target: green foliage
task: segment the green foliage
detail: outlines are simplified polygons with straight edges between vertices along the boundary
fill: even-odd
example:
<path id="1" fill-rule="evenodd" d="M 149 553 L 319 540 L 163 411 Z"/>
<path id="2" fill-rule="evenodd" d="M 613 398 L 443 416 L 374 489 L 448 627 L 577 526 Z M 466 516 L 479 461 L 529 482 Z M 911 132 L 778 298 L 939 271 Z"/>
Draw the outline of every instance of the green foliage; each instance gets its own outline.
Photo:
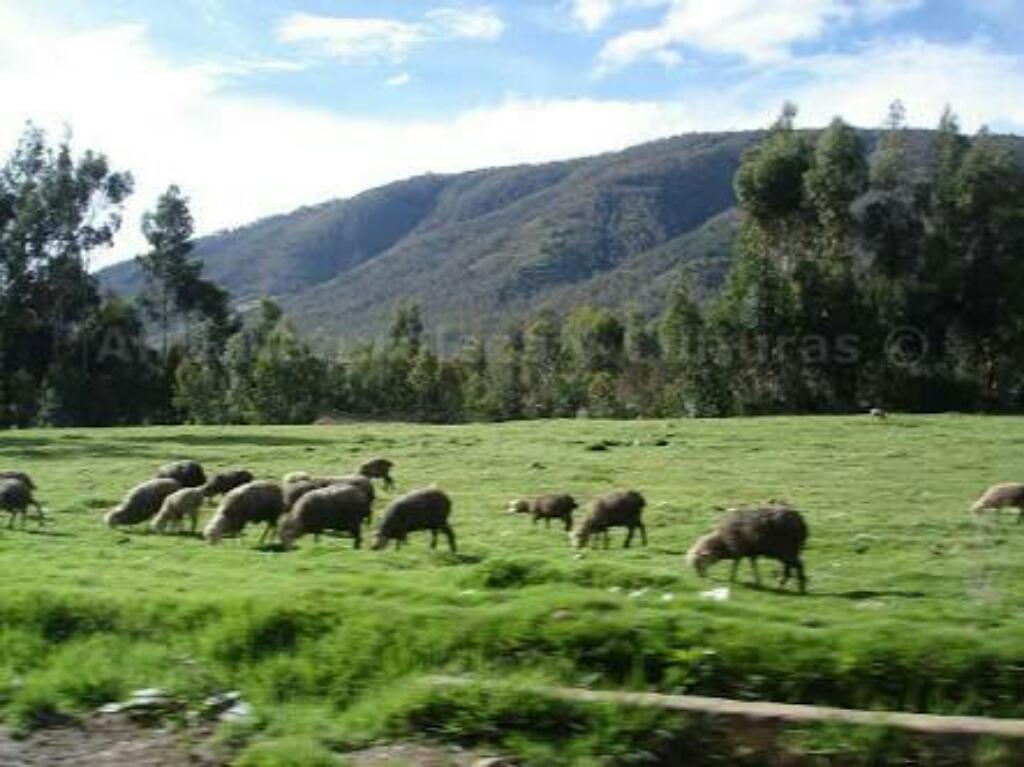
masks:
<path id="1" fill-rule="evenodd" d="M 88 380 L 87 367 L 102 304 L 95 281 L 88 273 L 88 256 L 96 249 L 110 245 L 121 223 L 120 209 L 134 187 L 130 174 L 112 171 L 105 156 L 89 151 L 74 157 L 68 140 L 52 147 L 43 131 L 28 124 L 14 152 L 0 168 L 0 427 L 29 424 L 36 418 L 42 392 L 47 392 L 47 416 L 55 420 L 72 419 L 81 414 L 81 406 L 63 401 L 69 394 L 62 382 L 75 369 L 84 398 L 101 390 L 102 383 Z M 83 414 L 80 422 L 103 422 Z"/>

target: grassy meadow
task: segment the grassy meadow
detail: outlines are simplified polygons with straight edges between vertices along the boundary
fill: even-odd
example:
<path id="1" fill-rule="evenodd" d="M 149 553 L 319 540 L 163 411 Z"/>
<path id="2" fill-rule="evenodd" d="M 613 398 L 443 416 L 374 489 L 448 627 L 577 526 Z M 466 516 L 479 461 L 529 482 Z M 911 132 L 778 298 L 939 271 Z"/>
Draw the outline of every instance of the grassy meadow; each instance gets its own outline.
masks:
<path id="1" fill-rule="evenodd" d="M 860 417 L 609 422 L 559 421 L 447 427 L 374 423 L 315 427 L 159 428 L 7 432 L 0 436 L 0 467 L 30 471 L 51 521 L 41 532 L 0 529 L 0 710 L 10 726 L 25 729 L 89 710 L 142 687 L 162 687 L 192 701 L 237 688 L 257 712 L 251 722 L 224 728 L 221 737 L 237 746 L 241 764 L 332 764 L 339 753 L 373 740 L 418 735 L 501 747 L 536 763 L 643 763 L 671 741 L 700 736 L 651 712 L 618 713 L 599 706 L 578 710 L 516 693 L 440 692 L 419 681 L 432 673 L 472 673 L 484 679 L 519 680 L 863 707 L 1024 717 L 1024 528 L 1010 516 L 974 520 L 966 509 L 991 482 L 1024 478 L 1024 419 L 995 417 L 894 415 L 885 424 Z M 459 552 L 430 551 L 428 534 L 416 534 L 400 552 L 355 551 L 347 538 L 302 539 L 292 553 L 256 549 L 257 532 L 214 548 L 195 538 L 108 530 L 100 518 L 127 490 L 170 459 L 196 458 L 210 471 L 239 466 L 271 478 L 293 470 L 341 474 L 374 454 L 392 458 L 399 492 L 435 483 L 452 495 Z M 683 553 L 724 506 L 783 498 L 803 511 L 810 525 L 807 596 L 736 584 L 725 602 L 701 599 L 700 592 L 728 584 L 729 563 L 720 563 L 704 581 L 685 568 Z M 613 533 L 612 548 L 574 552 L 561 529 L 505 512 L 509 499 L 552 491 L 569 491 L 584 499 L 620 486 L 645 494 L 649 547 L 621 548 L 622 532 Z M 777 569 L 766 561 L 761 568 L 767 583 Z M 374 510 L 382 511 L 389 496 L 382 491 Z"/>

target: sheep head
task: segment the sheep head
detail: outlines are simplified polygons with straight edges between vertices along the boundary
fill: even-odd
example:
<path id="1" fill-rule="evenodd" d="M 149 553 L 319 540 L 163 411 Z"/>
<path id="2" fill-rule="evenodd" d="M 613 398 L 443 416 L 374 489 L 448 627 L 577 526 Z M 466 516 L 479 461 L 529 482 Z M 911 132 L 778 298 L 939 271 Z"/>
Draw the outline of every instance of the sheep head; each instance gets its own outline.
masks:
<path id="1" fill-rule="evenodd" d="M 703 536 L 696 541 L 686 554 L 686 561 L 697 573 L 701 577 L 705 577 L 708 568 L 717 562 L 727 557 L 727 550 L 724 543 L 718 533 L 714 532 Z"/>

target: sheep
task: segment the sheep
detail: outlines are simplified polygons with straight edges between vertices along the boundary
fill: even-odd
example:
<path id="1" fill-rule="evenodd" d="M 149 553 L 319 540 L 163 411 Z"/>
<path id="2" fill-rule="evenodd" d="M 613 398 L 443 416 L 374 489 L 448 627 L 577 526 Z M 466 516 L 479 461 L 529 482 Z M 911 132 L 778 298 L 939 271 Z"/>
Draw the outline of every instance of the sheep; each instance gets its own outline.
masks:
<path id="1" fill-rule="evenodd" d="M 179 531 L 186 516 L 191 520 L 190 532 L 195 533 L 199 513 L 203 503 L 206 499 L 206 486 L 197 488 L 189 487 L 180 489 L 169 495 L 164 499 L 159 511 L 152 521 L 150 527 L 154 532 L 161 533 L 173 529 Z"/>
<path id="2" fill-rule="evenodd" d="M 36 518 L 38 525 L 42 526 L 45 516 L 42 508 L 34 498 L 31 487 L 20 479 L 12 478 L 0 479 L 0 509 L 10 512 L 11 516 L 7 527 L 12 529 L 16 520 L 20 514 L 22 526 L 24 528 L 27 515 L 27 508 L 32 505 L 36 511 Z"/>
<path id="3" fill-rule="evenodd" d="M 282 521 L 279 530 L 279 538 L 284 548 L 290 548 L 296 539 L 306 534 L 313 534 L 316 542 L 323 530 L 335 530 L 349 533 L 354 538 L 354 548 L 360 548 L 362 539 L 361 527 L 370 514 L 370 502 L 365 493 L 353 485 L 334 484 L 327 487 L 310 491 L 304 495 Z"/>
<path id="4" fill-rule="evenodd" d="M 166 465 L 157 472 L 156 478 L 176 479 L 182 487 L 200 487 L 206 483 L 206 477 L 202 467 L 197 461 L 185 460 Z"/>
<path id="5" fill-rule="evenodd" d="M 987 510 L 997 510 L 1005 507 L 1014 508 L 1018 510 L 1017 522 L 1024 520 L 1024 483 L 1011 483 L 999 483 L 988 488 L 976 502 L 972 505 L 970 510 L 975 514 L 979 514 Z"/>
<path id="6" fill-rule="evenodd" d="M 340 484 L 357 487 L 367 498 L 372 505 L 375 499 L 375 492 L 372 482 L 368 479 L 360 475 L 316 478 L 306 475 L 306 479 L 301 479 L 284 485 L 286 510 L 290 511 L 295 505 L 306 493 L 333 485 Z M 367 519 L 368 525 L 372 520 L 372 516 Z"/>
<path id="7" fill-rule="evenodd" d="M 307 475 L 307 479 L 298 479 L 283 485 L 283 495 L 285 508 L 286 512 L 291 510 L 306 493 L 326 487 L 331 483 L 322 479 L 313 479 Z"/>
<path id="8" fill-rule="evenodd" d="M 612 492 L 592 502 L 589 513 L 575 530 L 569 535 L 576 548 L 582 548 L 592 536 L 603 534 L 605 549 L 609 544 L 608 529 L 615 527 L 628 527 L 628 534 L 624 542 L 624 547 L 630 546 L 635 530 L 639 529 L 643 546 L 647 545 L 646 529 L 641 518 L 646 502 L 641 494 L 632 490 Z"/>
<path id="9" fill-rule="evenodd" d="M 395 464 L 384 458 L 375 458 L 365 462 L 358 468 L 357 473 L 369 479 L 382 479 L 385 489 L 391 490 L 394 486 L 394 482 L 389 473 Z"/>
<path id="10" fill-rule="evenodd" d="M 887 413 L 883 408 L 874 407 L 869 410 L 869 415 L 874 419 L 878 421 L 885 421 L 888 417 Z"/>
<path id="11" fill-rule="evenodd" d="M 30 490 L 36 490 L 37 487 L 27 473 L 14 470 L 0 470 L 0 480 L 17 480 L 23 483 Z"/>
<path id="12" fill-rule="evenodd" d="M 572 528 L 572 513 L 578 506 L 574 498 L 567 494 L 550 494 L 535 498 L 531 501 L 520 500 L 512 501 L 509 510 L 515 513 L 527 513 L 532 515 L 534 526 L 542 518 L 545 522 L 545 526 L 549 528 L 551 519 L 559 519 L 563 521 L 567 532 Z"/>
<path id="13" fill-rule="evenodd" d="M 240 486 L 253 481 L 254 477 L 252 473 L 246 470 L 239 469 L 219 473 L 210 478 L 203 487 L 204 493 L 206 498 L 212 498 L 218 495 L 223 495 Z"/>
<path id="14" fill-rule="evenodd" d="M 262 522 L 266 525 L 260 540 L 262 544 L 276 527 L 279 519 L 285 512 L 284 494 L 281 486 L 278 482 L 257 480 L 234 489 L 224 496 L 214 515 L 204 529 L 203 536 L 210 544 L 217 544 L 223 537 L 239 535 L 247 524 L 256 524 Z"/>
<path id="15" fill-rule="evenodd" d="M 452 504 L 448 496 L 443 492 L 434 488 L 426 488 L 409 493 L 393 501 L 386 510 L 376 531 L 373 549 L 378 550 L 385 548 L 390 540 L 394 540 L 396 549 L 400 548 L 407 538 L 408 533 L 423 530 L 430 530 L 432 534 L 431 548 L 436 548 L 438 531 L 446 535 L 451 552 L 456 552 L 456 542 L 454 533 L 448 522 Z"/>
<path id="16" fill-rule="evenodd" d="M 375 501 L 376 496 L 374 487 L 372 481 L 363 475 L 348 475 L 328 478 L 332 484 L 344 484 L 356 487 L 362 491 L 367 497 L 371 504 Z"/>
<path id="17" fill-rule="evenodd" d="M 699 538 L 687 553 L 686 560 L 703 578 L 709 567 L 720 560 L 731 559 L 733 563 L 730 580 L 735 581 L 740 563 L 746 557 L 750 561 L 756 584 L 762 585 L 756 561 L 759 555 L 782 561 L 784 568 L 778 588 L 783 588 L 791 574 L 795 572 L 801 594 L 806 592 L 806 579 L 800 555 L 808 536 L 808 529 L 803 517 L 797 510 L 785 505 L 771 505 L 745 509 L 733 509 L 720 519 L 714 531 Z"/>
<path id="18" fill-rule="evenodd" d="M 104 520 L 109 527 L 128 526 L 139 524 L 147 521 L 159 512 L 165 498 L 183 487 L 177 480 L 166 478 L 158 478 L 149 480 L 135 487 L 127 493 L 120 505 L 111 510 L 105 515 Z"/>

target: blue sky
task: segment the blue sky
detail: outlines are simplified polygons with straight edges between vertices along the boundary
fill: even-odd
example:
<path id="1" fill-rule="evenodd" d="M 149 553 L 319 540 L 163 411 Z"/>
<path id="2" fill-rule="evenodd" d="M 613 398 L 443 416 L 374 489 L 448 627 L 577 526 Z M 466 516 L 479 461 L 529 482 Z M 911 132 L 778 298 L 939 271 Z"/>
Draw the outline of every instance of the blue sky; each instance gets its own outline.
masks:
<path id="1" fill-rule="evenodd" d="M 786 98 L 799 104 L 801 125 L 820 125 L 837 113 L 859 125 L 878 125 L 892 99 L 904 101 L 912 125 L 934 125 L 945 103 L 951 103 L 970 132 L 985 124 L 998 131 L 1024 132 L 1024 0 L 399 0 L 158 0 L 0 0 L 0 149 L 7 153 L 27 118 L 58 132 L 70 127 L 76 145 L 100 149 L 137 176 L 137 190 L 115 249 L 98 256 L 96 265 L 131 256 L 141 247 L 137 219 L 164 186 L 175 181 L 190 195 L 201 233 L 241 225 L 255 218 L 359 191 L 408 175 L 557 159 L 599 152 L 682 132 L 750 128 L 767 124 Z"/>

